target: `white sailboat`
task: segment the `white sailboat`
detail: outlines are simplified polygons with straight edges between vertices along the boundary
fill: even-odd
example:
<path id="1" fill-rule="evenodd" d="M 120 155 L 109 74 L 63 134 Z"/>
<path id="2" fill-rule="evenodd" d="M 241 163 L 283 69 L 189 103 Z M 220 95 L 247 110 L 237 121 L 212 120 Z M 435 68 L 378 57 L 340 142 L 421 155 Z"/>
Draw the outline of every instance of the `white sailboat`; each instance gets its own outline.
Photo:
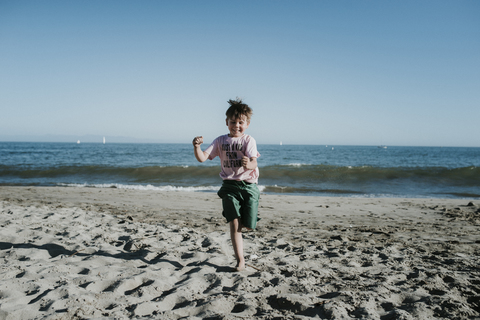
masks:
<path id="1" fill-rule="evenodd" d="M 77 140 L 77 144 L 80 144 L 80 140 Z"/>
<path id="2" fill-rule="evenodd" d="M 105 141 L 105 137 L 103 137 L 103 144 L 105 144 L 106 140 Z"/>
<path id="3" fill-rule="evenodd" d="M 281 140 L 280 142 L 280 146 L 284 145 L 283 144 Z"/>

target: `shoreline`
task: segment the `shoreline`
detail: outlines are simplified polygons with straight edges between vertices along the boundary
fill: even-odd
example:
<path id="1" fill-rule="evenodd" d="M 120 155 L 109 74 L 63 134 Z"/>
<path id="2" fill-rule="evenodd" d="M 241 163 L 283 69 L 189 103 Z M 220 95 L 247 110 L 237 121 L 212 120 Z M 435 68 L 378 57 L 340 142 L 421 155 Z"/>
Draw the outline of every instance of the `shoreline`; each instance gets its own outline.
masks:
<path id="1" fill-rule="evenodd" d="M 331 190 L 302 192 L 290 191 L 282 191 L 292 189 L 293 188 L 258 184 L 258 187 L 262 195 L 275 196 L 308 197 L 333 198 L 349 198 L 372 199 L 426 199 L 449 200 L 457 200 L 480 201 L 480 194 L 465 192 L 448 192 L 429 195 L 423 194 L 414 195 L 402 194 L 380 193 L 364 193 L 356 191 L 340 190 Z M 50 184 L 38 184 L 32 185 L 24 184 L 6 184 L 0 185 L 0 187 L 13 188 L 56 188 L 97 189 L 101 190 L 110 189 L 117 189 L 129 191 L 160 193 L 166 192 L 205 193 L 211 193 L 216 194 L 221 187 L 221 183 L 217 185 L 201 186 L 193 186 L 189 187 L 168 185 L 164 186 L 144 185 L 131 185 L 118 183 L 98 184 L 81 184 L 73 183 L 69 184 L 63 183 L 54 185 Z M 281 191 L 271 191 L 273 190 L 283 190 Z"/>
<path id="2" fill-rule="evenodd" d="M 230 272 L 234 259 L 226 224 L 221 214 L 221 201 L 215 193 L 60 187 L 2 187 L 0 191 L 0 223 L 3 229 L 0 244 L 0 260 L 3 265 L 0 278 L 0 319 L 47 317 L 102 317 L 106 318 L 153 317 L 168 319 L 213 317 L 269 319 L 273 317 L 338 319 L 345 317 L 404 319 L 444 318 L 473 319 L 480 316 L 480 201 L 460 199 L 414 198 L 360 198 L 261 194 L 257 231 L 244 233 L 247 270 L 239 273 Z"/>

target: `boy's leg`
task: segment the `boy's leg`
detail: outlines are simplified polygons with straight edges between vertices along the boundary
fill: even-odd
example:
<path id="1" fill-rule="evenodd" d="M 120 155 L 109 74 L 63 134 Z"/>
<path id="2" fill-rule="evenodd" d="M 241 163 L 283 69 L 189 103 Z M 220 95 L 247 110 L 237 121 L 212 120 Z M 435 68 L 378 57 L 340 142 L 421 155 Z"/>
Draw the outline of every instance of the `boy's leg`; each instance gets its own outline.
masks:
<path id="1" fill-rule="evenodd" d="M 240 219 L 235 219 L 230 222 L 230 232 L 232 244 L 237 262 L 236 271 L 242 271 L 245 267 L 245 262 L 243 252 L 243 246 L 242 227 L 243 227 Z"/>

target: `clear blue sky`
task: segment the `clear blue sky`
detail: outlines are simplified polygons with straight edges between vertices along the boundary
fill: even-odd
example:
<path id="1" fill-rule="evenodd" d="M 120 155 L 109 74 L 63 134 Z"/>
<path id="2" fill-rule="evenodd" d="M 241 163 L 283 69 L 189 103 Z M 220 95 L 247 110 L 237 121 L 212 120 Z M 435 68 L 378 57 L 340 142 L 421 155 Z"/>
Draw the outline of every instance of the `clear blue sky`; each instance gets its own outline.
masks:
<path id="1" fill-rule="evenodd" d="M 269 1 L 0 1 L 0 140 L 41 139 L 47 135 L 75 137 L 94 135 L 111 137 L 120 136 L 164 142 L 191 142 L 194 136 L 202 134 L 207 142 L 227 132 L 224 119 L 228 98 L 242 97 L 255 111 L 248 133 L 255 137 L 258 143 L 371 145 L 480 146 L 480 1 Z"/>

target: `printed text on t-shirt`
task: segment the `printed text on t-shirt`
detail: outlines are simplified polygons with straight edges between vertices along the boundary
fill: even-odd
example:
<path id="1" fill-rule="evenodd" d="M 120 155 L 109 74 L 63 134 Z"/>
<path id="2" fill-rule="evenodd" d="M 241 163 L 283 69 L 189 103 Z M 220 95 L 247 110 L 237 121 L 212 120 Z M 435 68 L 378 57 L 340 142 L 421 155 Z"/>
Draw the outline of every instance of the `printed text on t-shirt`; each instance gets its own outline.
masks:
<path id="1" fill-rule="evenodd" d="M 221 147 L 222 151 L 225 151 L 226 157 L 229 159 L 224 160 L 223 163 L 223 167 L 229 168 L 242 167 L 241 159 L 238 159 L 238 156 L 236 151 L 241 151 L 243 147 L 243 145 L 238 143 L 235 143 L 231 144 L 222 144 Z"/>

